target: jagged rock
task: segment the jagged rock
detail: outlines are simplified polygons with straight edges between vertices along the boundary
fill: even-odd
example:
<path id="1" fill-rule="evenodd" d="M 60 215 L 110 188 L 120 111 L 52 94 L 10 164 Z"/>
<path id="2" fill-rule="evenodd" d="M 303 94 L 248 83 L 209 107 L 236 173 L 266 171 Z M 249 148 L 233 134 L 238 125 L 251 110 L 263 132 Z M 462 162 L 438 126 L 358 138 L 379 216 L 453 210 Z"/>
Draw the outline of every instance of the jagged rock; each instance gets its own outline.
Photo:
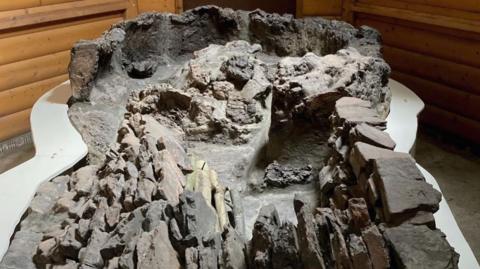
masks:
<path id="1" fill-rule="evenodd" d="M 166 223 L 161 220 L 156 227 L 150 232 L 144 232 L 139 237 L 136 249 L 136 256 L 138 260 L 135 268 L 143 269 L 158 268 L 162 268 L 166 266 L 173 269 L 177 268 L 181 268 L 177 255 L 169 240 L 168 227 Z"/>
<path id="2" fill-rule="evenodd" d="M 348 247 L 344 236 L 340 226 L 334 224 L 333 227 L 333 235 L 331 238 L 331 243 L 333 255 L 335 262 L 335 266 L 338 268 L 343 268 L 348 269 L 353 268 L 352 262 L 350 258 Z"/>
<path id="3" fill-rule="evenodd" d="M 380 130 L 365 123 L 361 123 L 354 128 L 352 134 L 353 137 L 349 140 L 352 142 L 356 142 L 360 141 L 376 146 L 392 150 L 395 148 L 396 144 L 387 133 Z"/>
<path id="4" fill-rule="evenodd" d="M 218 231 L 218 218 L 213 208 L 209 206 L 201 194 L 197 192 L 186 191 L 181 194 L 180 199 L 181 220 L 177 220 L 179 225 L 184 232 L 182 233 L 197 237 L 200 239 L 204 236 L 210 235 Z"/>
<path id="5" fill-rule="evenodd" d="M 222 250 L 223 254 L 222 256 L 223 264 L 222 268 L 227 269 L 246 269 L 247 267 L 246 259 L 245 254 L 245 244 L 236 231 L 231 227 L 227 227 L 222 234 L 223 239 L 222 244 Z"/>
<path id="6" fill-rule="evenodd" d="M 272 250 L 272 269 L 290 269 L 303 268 L 302 263 L 300 258 L 299 247 L 295 226 L 290 223 L 284 223 L 276 230 L 272 240 L 273 245 Z"/>
<path id="7" fill-rule="evenodd" d="M 145 121 L 145 128 L 144 133 L 152 136 L 157 139 L 157 147 L 159 150 L 164 149 L 168 150 L 179 167 L 184 170 L 189 171 L 191 170 L 190 164 L 188 160 L 186 152 L 180 142 L 182 135 L 181 133 L 175 133 L 164 126 L 158 123 L 155 119 L 148 115 L 143 115 L 142 119 Z"/>
<path id="8" fill-rule="evenodd" d="M 198 269 L 198 251 L 196 248 L 192 247 L 185 249 L 185 263 L 186 269 Z"/>
<path id="9" fill-rule="evenodd" d="M 383 269 L 390 268 L 390 261 L 387 248 L 384 240 L 381 234 L 376 225 L 372 225 L 361 231 L 361 234 L 364 242 L 368 250 L 369 255 L 371 260 L 373 269 Z"/>
<path id="10" fill-rule="evenodd" d="M 298 223 L 297 228 L 297 233 L 299 244 L 299 252 L 303 263 L 305 268 L 326 268 L 324 262 L 315 229 L 315 225 L 311 209 L 301 197 L 297 193 L 294 198 L 294 207 L 296 214 Z"/>
<path id="11" fill-rule="evenodd" d="M 78 100 L 89 100 L 90 96 L 90 92 L 97 74 L 99 61 L 99 50 L 95 41 L 86 41 L 86 40 L 77 43 L 72 50 L 72 60 L 69 66 L 69 74 L 71 79 L 72 95 Z"/>
<path id="12" fill-rule="evenodd" d="M 312 171 L 312 166 L 308 165 L 304 167 L 292 167 L 279 164 L 276 160 L 274 162 L 268 165 L 266 169 L 265 174 L 263 179 L 265 184 L 268 186 L 278 187 L 283 188 L 293 184 L 306 184 L 310 182 L 313 178 Z"/>
<path id="13" fill-rule="evenodd" d="M 443 233 L 438 230 L 432 230 L 425 226 L 418 226 L 407 224 L 399 226 L 385 229 L 384 236 L 393 253 L 393 263 L 399 268 L 458 268 L 458 260 L 459 256 L 447 242 Z"/>
<path id="14" fill-rule="evenodd" d="M 169 209 L 169 205 L 166 201 L 161 200 L 155 201 L 154 201 L 148 204 L 148 206 L 147 210 L 145 214 L 145 219 L 143 223 L 144 228 L 145 226 L 145 231 L 149 232 L 159 225 L 160 222 L 166 222 L 170 219 L 169 218 L 168 214 L 173 214 L 168 212 L 168 211 L 172 209 Z"/>
<path id="15" fill-rule="evenodd" d="M 371 221 L 370 222 L 370 217 L 368 212 L 368 208 L 363 198 L 353 198 L 348 200 L 348 209 L 352 220 L 352 224 L 351 226 L 354 231 L 359 232 L 365 228 L 370 225 Z"/>
<path id="16" fill-rule="evenodd" d="M 215 98 L 219 100 L 227 100 L 229 96 L 229 93 L 235 90 L 235 86 L 231 83 L 227 81 L 216 81 L 212 83 L 212 93 Z"/>
<path id="17" fill-rule="evenodd" d="M 349 238 L 349 242 L 348 244 L 350 255 L 352 262 L 352 268 L 357 269 L 368 269 L 372 268 L 372 266 L 369 255 L 367 249 L 367 248 L 361 237 L 354 234 L 350 234 Z"/>
<path id="18" fill-rule="evenodd" d="M 89 240 L 87 246 L 79 251 L 78 258 L 82 265 L 86 265 L 95 268 L 102 268 L 104 264 L 104 261 L 101 255 L 101 250 L 103 245 L 108 237 L 108 233 L 107 233 L 95 228 L 93 230 Z"/>
<path id="19" fill-rule="evenodd" d="M 53 181 L 43 182 L 39 187 L 35 196 L 32 200 L 30 204 L 29 210 L 44 214 L 50 212 L 56 204 L 56 201 L 60 196 L 64 194 L 67 189 L 67 183 L 71 177 L 68 176 L 62 176 L 57 178 Z"/>
<path id="20" fill-rule="evenodd" d="M 179 200 L 179 196 L 183 191 L 183 187 L 185 184 L 185 179 L 183 174 L 177 166 L 172 156 L 168 150 L 162 150 L 158 152 L 158 154 L 154 155 L 154 164 L 155 172 L 158 176 L 159 180 L 157 187 L 160 195 L 162 197 L 168 201 L 173 205 L 178 204 Z"/>
<path id="21" fill-rule="evenodd" d="M 272 264 L 271 249 L 274 235 L 276 230 L 280 224 L 280 220 L 276 208 L 272 205 L 268 205 L 261 208 L 256 221 L 252 232 L 252 236 L 250 252 L 251 263 L 253 266 L 253 268 L 272 268 Z"/>
<path id="22" fill-rule="evenodd" d="M 405 220 L 410 218 L 415 215 L 417 211 L 437 212 L 441 198 L 441 193 L 436 190 L 429 184 L 424 181 L 423 177 L 416 167 L 413 161 L 410 158 L 396 159 L 377 159 L 374 161 L 375 165 L 375 171 L 374 176 L 375 184 L 379 190 L 381 198 L 385 220 L 390 223 L 400 223 Z"/>
<path id="23" fill-rule="evenodd" d="M 253 77 L 254 65 L 247 55 L 241 55 L 237 56 L 233 56 L 226 61 L 222 67 L 222 71 L 225 72 L 227 79 L 236 84 L 240 85 L 240 88 L 244 86 L 248 80 L 249 80 Z"/>
<path id="24" fill-rule="evenodd" d="M 89 165 L 91 166 L 86 166 L 79 169 L 72 175 L 72 179 L 75 183 L 74 188 L 79 196 L 88 196 L 93 188 L 93 184 L 98 180 L 98 178 L 96 174 L 98 167 L 99 166 L 93 165 Z"/>

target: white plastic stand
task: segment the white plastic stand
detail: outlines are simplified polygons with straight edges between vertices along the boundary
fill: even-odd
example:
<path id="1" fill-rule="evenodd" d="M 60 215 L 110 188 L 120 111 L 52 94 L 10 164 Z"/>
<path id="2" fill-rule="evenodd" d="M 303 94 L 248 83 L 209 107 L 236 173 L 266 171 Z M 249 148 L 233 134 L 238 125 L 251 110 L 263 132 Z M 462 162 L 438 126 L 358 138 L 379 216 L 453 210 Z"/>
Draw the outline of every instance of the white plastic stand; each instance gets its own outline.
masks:
<path id="1" fill-rule="evenodd" d="M 80 135 L 72 125 L 67 115 L 68 107 L 66 103 L 71 94 L 70 83 L 66 81 L 45 94 L 37 101 L 32 109 L 30 118 L 32 135 L 35 147 L 35 157 L 11 169 L 0 175 L 0 260 L 7 251 L 11 237 L 17 224 L 28 207 L 37 189 L 40 184 L 53 178 L 70 168 L 79 161 L 87 154 L 88 150 Z"/>

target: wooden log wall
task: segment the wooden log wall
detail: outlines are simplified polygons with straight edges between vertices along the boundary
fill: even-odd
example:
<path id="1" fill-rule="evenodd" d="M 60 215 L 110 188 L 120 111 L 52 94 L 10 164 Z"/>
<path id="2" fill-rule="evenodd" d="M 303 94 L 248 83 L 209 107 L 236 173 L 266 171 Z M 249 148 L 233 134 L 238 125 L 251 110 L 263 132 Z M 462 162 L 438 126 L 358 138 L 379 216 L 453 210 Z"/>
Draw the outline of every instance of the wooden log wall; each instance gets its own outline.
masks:
<path id="1" fill-rule="evenodd" d="M 321 1 L 313 0 L 297 0 L 297 15 L 301 16 L 324 15 L 331 16 L 331 10 L 338 10 L 339 4 L 341 12 L 335 15 L 357 26 L 366 25 L 376 28 L 382 33 L 384 46 L 383 51 L 384 57 L 393 69 L 392 77 L 403 83 L 418 94 L 426 102 L 426 107 L 420 118 L 422 124 L 431 125 L 480 145 L 480 1 L 476 0 L 334 0 Z M 309 10 L 304 12 L 298 10 L 299 5 Z M 308 8 L 313 4 L 316 8 Z"/>
<path id="2" fill-rule="evenodd" d="M 124 19 L 135 17 L 140 13 L 150 11 L 161 11 L 176 12 L 182 9 L 182 0 L 0 0 L 0 141 L 4 140 L 29 131 L 29 119 L 31 108 L 37 99 L 46 91 L 68 79 L 67 69 L 70 58 L 70 50 L 73 44 L 81 39 L 91 39 L 98 36 L 113 24 Z"/>

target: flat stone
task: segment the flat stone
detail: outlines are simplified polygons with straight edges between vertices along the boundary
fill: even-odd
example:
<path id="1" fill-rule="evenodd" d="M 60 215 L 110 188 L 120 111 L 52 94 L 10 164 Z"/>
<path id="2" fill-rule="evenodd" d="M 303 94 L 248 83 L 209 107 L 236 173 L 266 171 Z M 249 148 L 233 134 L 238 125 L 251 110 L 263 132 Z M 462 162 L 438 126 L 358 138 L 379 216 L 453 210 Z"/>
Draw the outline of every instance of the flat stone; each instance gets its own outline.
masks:
<path id="1" fill-rule="evenodd" d="M 353 139 L 350 140 L 355 142 L 359 141 L 367 143 L 376 146 L 392 150 L 395 148 L 396 144 L 386 132 L 379 130 L 379 129 L 365 123 L 361 123 L 356 126 L 353 130 Z"/>
<path id="2" fill-rule="evenodd" d="M 416 167 L 410 159 L 384 159 L 380 158 L 375 160 L 375 172 L 373 177 L 378 188 L 382 202 L 385 221 L 389 223 L 400 223 L 405 220 L 410 218 L 415 215 L 417 211 L 437 212 L 441 198 L 441 193 L 436 190 L 429 184 L 418 178 L 421 176 L 420 172 L 415 172 Z"/>
<path id="3" fill-rule="evenodd" d="M 354 173 L 357 178 L 359 177 L 362 170 L 368 175 L 372 172 L 373 165 L 372 161 L 376 159 L 382 158 L 386 159 L 401 158 L 411 158 L 409 154 L 406 153 L 396 152 L 386 149 L 377 147 L 361 142 L 356 142 L 350 154 L 349 162 L 352 167 Z"/>
<path id="4" fill-rule="evenodd" d="M 444 234 L 438 230 L 432 230 L 427 227 L 422 225 L 418 226 L 409 224 L 405 224 L 397 227 L 386 228 L 384 232 L 384 236 L 393 253 L 394 258 L 393 263 L 398 268 L 445 268 L 449 269 L 458 268 L 458 262 L 459 256 L 449 244 L 445 238 Z"/>

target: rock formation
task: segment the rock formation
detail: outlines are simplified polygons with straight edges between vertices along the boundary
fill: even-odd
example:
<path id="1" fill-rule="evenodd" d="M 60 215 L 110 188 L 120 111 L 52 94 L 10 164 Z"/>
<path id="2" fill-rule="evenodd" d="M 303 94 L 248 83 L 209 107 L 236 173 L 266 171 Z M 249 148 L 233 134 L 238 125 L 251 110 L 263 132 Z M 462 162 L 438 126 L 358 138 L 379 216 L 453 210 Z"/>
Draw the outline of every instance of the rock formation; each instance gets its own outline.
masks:
<path id="1" fill-rule="evenodd" d="M 376 31 L 367 27 L 356 29 L 345 23 L 317 18 L 300 19 L 257 11 L 247 12 L 207 6 L 188 11 L 181 15 L 152 13 L 115 25 L 98 40 L 78 42 L 73 48 L 70 75 L 73 93 L 68 114 L 89 147 L 89 156 L 72 171 L 42 184 L 13 236 L 9 250 L 0 263 L 0 269 L 21 268 L 221 268 L 236 269 L 259 268 L 373 268 L 457 268 L 458 256 L 435 225 L 434 215 L 442 196 L 426 182 L 409 154 L 394 152 L 395 142 L 383 131 L 389 108 L 388 65 L 381 59 L 379 37 Z"/>

